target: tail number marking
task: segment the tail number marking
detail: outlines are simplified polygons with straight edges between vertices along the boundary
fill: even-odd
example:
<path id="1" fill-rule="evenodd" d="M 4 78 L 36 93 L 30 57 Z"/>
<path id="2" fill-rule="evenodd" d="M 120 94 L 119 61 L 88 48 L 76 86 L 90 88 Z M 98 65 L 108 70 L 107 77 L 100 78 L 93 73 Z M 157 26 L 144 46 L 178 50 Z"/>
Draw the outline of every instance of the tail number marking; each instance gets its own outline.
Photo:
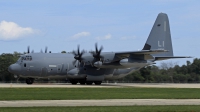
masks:
<path id="1" fill-rule="evenodd" d="M 158 47 L 163 47 L 164 49 L 164 41 L 162 42 L 158 41 Z"/>

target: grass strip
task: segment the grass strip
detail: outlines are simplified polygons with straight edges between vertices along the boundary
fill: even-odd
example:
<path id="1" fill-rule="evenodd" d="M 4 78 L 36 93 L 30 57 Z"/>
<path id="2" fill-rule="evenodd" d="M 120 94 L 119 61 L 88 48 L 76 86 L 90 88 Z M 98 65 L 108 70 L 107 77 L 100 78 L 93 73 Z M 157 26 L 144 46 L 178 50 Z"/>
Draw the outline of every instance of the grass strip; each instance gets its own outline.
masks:
<path id="1" fill-rule="evenodd" d="M 3 112 L 199 112 L 200 110 L 200 106 L 191 106 L 185 105 L 187 106 L 110 106 L 112 107 L 108 106 L 96 107 L 95 106 L 91 107 L 18 107 L 0 108 L 0 111 Z"/>
<path id="2" fill-rule="evenodd" d="M 200 89 L 192 88 L 0 88 L 0 100 L 66 100 L 87 99 L 199 99 L 200 97 L 199 92 L 200 94 Z"/>

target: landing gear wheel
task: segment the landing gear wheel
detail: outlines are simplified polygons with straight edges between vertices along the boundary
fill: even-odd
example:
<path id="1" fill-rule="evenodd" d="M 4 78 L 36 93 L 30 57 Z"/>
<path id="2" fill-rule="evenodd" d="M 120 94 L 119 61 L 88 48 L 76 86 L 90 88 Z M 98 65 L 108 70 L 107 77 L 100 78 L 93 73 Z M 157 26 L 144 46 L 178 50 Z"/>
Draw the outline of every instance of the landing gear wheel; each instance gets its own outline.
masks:
<path id="1" fill-rule="evenodd" d="M 82 85 L 85 85 L 86 81 L 85 80 L 81 80 L 78 82 Z"/>
<path id="2" fill-rule="evenodd" d="M 88 85 L 92 85 L 93 81 L 86 81 L 87 86 Z"/>
<path id="3" fill-rule="evenodd" d="M 102 81 L 95 81 L 95 83 L 94 81 L 95 85 L 101 85 Z"/>
<path id="4" fill-rule="evenodd" d="M 72 85 L 75 85 L 79 82 L 76 80 L 70 80 L 70 81 Z"/>
<path id="5" fill-rule="evenodd" d="M 27 78 L 26 81 L 26 83 L 30 85 L 31 84 L 35 81 L 34 80 L 33 78 Z"/>

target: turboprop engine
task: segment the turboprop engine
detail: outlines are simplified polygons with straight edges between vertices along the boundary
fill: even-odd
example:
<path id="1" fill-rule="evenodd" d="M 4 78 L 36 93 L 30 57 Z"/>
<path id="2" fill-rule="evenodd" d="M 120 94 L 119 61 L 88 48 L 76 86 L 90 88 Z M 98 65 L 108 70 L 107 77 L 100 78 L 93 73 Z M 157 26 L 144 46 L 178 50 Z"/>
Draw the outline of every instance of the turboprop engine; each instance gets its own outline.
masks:
<path id="1" fill-rule="evenodd" d="M 100 68 L 101 67 L 103 63 L 100 61 L 98 61 L 94 63 L 94 66 L 98 68 Z"/>

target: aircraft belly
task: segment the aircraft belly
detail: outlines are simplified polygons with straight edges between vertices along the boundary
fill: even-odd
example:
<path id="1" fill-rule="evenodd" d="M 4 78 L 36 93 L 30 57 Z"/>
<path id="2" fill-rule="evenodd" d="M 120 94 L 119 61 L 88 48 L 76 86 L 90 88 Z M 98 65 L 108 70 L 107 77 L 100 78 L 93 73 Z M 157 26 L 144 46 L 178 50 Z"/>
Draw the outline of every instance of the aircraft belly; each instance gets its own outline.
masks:
<path id="1" fill-rule="evenodd" d="M 76 68 L 72 69 L 73 70 L 68 71 L 67 78 L 72 79 L 85 79 L 89 81 L 102 81 L 106 78 L 103 77 L 109 75 L 113 73 L 114 69 L 102 69 L 104 68 L 100 69 L 92 67 L 87 67 L 85 68 L 78 68 L 80 69 Z"/>
<path id="2" fill-rule="evenodd" d="M 140 69 L 140 67 L 132 67 L 134 68 L 124 69 L 115 69 L 115 70 L 112 75 L 110 75 L 106 77 L 105 76 L 105 80 L 111 80 L 118 79 L 124 77 L 129 74 L 135 71 Z"/>
<path id="3" fill-rule="evenodd" d="M 93 75 L 87 75 L 87 81 L 103 81 L 104 79 L 104 75 L 95 76 Z"/>
<path id="4" fill-rule="evenodd" d="M 28 78 L 32 77 L 30 78 L 43 79 L 66 79 L 67 78 L 66 75 L 53 75 L 43 76 L 29 75 L 20 75 L 18 76 L 24 78 Z"/>

